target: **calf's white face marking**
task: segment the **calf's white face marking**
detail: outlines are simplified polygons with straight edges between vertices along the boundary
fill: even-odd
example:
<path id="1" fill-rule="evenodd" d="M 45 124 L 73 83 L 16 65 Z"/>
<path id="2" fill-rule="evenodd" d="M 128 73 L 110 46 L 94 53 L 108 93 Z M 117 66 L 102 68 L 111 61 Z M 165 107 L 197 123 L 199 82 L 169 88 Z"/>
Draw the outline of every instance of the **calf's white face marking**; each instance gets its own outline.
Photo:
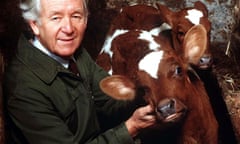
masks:
<path id="1" fill-rule="evenodd" d="M 141 60 L 140 61 L 138 66 L 140 71 L 141 70 L 142 70 L 146 72 L 152 77 L 156 79 L 158 78 L 157 74 L 159 65 L 163 56 L 164 52 L 162 51 L 156 51 L 152 52 L 148 54 Z"/>
<path id="2" fill-rule="evenodd" d="M 188 15 L 186 16 L 185 16 L 191 23 L 196 24 L 194 25 L 200 24 L 200 18 L 203 17 L 203 13 L 201 11 L 194 9 L 189 10 L 187 11 Z"/>

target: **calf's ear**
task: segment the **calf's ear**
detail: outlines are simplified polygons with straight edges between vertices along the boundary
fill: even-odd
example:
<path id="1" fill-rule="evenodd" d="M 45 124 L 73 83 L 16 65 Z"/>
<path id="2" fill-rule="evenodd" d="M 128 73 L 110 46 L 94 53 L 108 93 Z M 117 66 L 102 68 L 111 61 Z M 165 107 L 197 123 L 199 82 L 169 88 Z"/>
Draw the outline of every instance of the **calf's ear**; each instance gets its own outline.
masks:
<path id="1" fill-rule="evenodd" d="M 183 44 L 183 48 L 184 58 L 188 60 L 189 63 L 197 65 L 200 59 L 203 55 L 207 48 L 207 32 L 204 26 L 200 24 L 194 26 L 190 29 L 189 30 L 186 34 L 184 38 Z"/>
<path id="2" fill-rule="evenodd" d="M 107 77 L 102 80 L 101 79 L 100 86 L 101 90 L 108 95 L 115 99 L 122 100 L 132 100 L 134 99 L 136 94 L 135 87 L 134 83 L 131 80 L 124 76 L 120 75 L 112 75 Z"/>
<path id="3" fill-rule="evenodd" d="M 174 16 L 174 12 L 171 10 L 166 6 L 159 3 L 156 3 L 156 5 L 158 9 L 160 16 L 161 20 L 162 19 L 172 27 L 173 25 L 173 20 L 175 17 Z"/>

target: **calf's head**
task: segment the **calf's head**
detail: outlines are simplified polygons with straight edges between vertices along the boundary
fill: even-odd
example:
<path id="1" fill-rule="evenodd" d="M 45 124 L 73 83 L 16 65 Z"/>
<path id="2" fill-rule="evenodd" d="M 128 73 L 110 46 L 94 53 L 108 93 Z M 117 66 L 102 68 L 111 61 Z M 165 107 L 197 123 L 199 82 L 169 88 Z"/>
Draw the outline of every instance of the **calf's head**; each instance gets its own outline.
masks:
<path id="1" fill-rule="evenodd" d="M 181 46 L 184 41 L 184 37 L 187 32 L 192 26 L 200 24 L 204 26 L 207 32 L 207 48 L 201 58 L 196 62 L 189 62 L 191 63 L 198 68 L 202 69 L 206 69 L 210 67 L 212 63 L 212 58 L 209 45 L 210 45 L 210 36 L 211 24 L 208 18 L 208 11 L 206 7 L 202 2 L 198 1 L 196 1 L 193 7 L 188 7 L 180 10 L 176 12 L 171 10 L 167 7 L 158 3 L 157 4 L 158 9 L 161 16 L 160 17 L 171 26 L 174 48 L 180 51 L 182 46 Z"/>
<path id="2" fill-rule="evenodd" d="M 183 41 L 183 53 L 179 54 L 171 48 L 160 47 L 160 48 L 148 52 L 144 57 L 137 61 L 137 69 L 134 69 L 135 66 L 133 66 L 132 71 L 128 69 L 128 71 L 121 75 L 113 75 L 106 78 L 101 81 L 100 86 L 103 91 L 110 96 L 117 99 L 128 100 L 134 99 L 137 96 L 143 96 L 145 100 L 155 108 L 155 112 L 158 119 L 163 122 L 175 121 L 184 116 L 186 111 L 186 107 L 184 104 L 194 98 L 195 91 L 192 91 L 198 88 L 195 88 L 194 81 L 199 81 L 199 79 L 195 72 L 190 68 L 190 62 L 199 60 L 203 54 L 207 47 L 207 32 L 204 26 L 200 25 L 196 25 L 191 28 L 186 34 Z M 154 41 L 160 45 L 164 45 L 165 41 L 158 40 L 159 37 L 155 37 Z M 130 62 L 123 66 L 130 67 L 127 65 L 134 64 Z M 130 76 L 125 73 L 131 73 L 135 76 Z"/>

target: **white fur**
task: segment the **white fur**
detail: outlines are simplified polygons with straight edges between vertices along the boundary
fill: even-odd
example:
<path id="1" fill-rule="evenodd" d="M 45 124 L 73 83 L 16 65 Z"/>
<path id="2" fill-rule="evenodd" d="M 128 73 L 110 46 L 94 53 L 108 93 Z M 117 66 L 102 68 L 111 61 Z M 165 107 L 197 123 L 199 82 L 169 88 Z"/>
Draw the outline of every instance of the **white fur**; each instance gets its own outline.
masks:
<path id="1" fill-rule="evenodd" d="M 157 74 L 159 65 L 163 56 L 164 52 L 162 51 L 155 51 L 153 52 L 152 52 L 146 55 L 139 63 L 139 70 L 142 70 L 146 72 L 152 77 L 156 79 L 158 78 Z"/>
<path id="2" fill-rule="evenodd" d="M 201 11 L 194 9 L 190 10 L 187 11 L 188 15 L 186 16 L 185 16 L 191 23 L 196 24 L 194 25 L 200 24 L 200 18 L 203 17 L 203 13 Z"/>

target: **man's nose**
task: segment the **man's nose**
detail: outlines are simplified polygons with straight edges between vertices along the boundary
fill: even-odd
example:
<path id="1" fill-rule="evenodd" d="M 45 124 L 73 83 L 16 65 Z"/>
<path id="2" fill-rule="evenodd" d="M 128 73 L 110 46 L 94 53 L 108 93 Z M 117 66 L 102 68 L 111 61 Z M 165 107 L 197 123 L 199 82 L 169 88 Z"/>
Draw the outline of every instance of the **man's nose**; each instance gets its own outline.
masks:
<path id="1" fill-rule="evenodd" d="M 65 18 L 63 22 L 62 29 L 63 32 L 69 34 L 73 33 L 74 27 L 70 18 Z"/>

